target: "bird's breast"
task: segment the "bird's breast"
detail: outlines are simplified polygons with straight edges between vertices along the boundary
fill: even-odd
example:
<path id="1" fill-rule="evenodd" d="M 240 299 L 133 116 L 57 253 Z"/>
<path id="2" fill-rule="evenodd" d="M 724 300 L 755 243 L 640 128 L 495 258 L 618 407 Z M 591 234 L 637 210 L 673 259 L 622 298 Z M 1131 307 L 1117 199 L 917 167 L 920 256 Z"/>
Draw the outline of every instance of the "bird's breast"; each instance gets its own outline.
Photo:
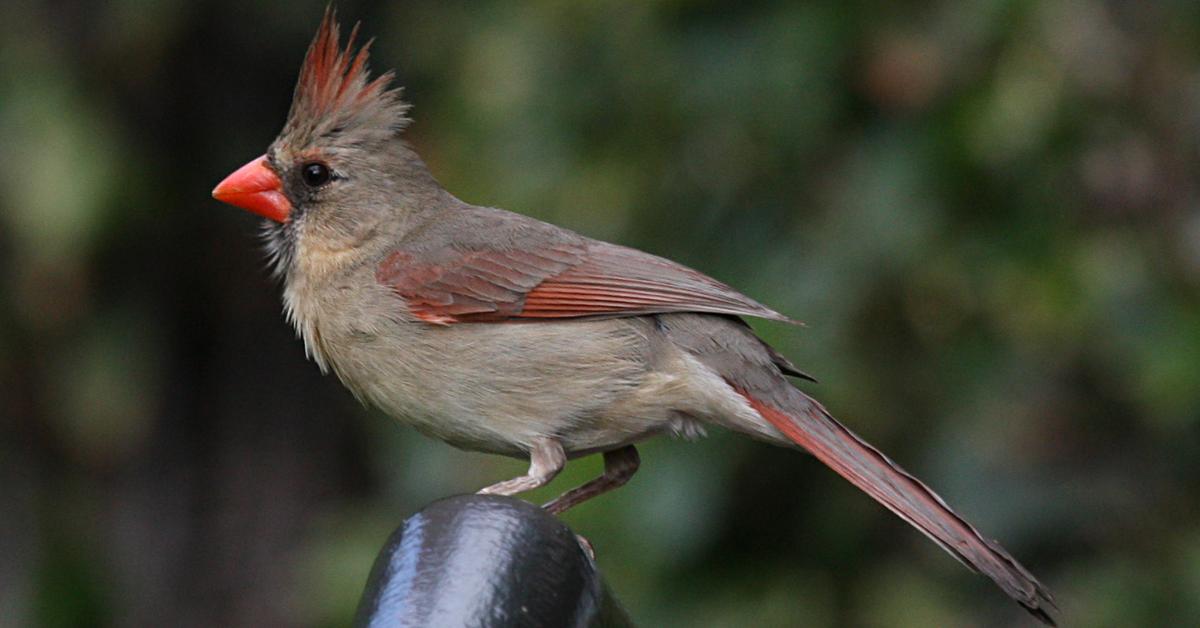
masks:
<path id="1" fill-rule="evenodd" d="M 597 451 L 663 431 L 681 431 L 672 396 L 665 393 L 678 388 L 673 379 L 654 372 L 646 335 L 649 325 L 634 319 L 581 320 L 522 324 L 493 323 L 429 324 L 410 317 L 401 298 L 366 274 L 320 284 L 289 282 L 284 293 L 289 315 L 313 360 L 332 371 L 362 400 L 380 408 L 399 421 L 460 448 L 520 456 L 537 437 L 558 437 L 570 452 Z"/>

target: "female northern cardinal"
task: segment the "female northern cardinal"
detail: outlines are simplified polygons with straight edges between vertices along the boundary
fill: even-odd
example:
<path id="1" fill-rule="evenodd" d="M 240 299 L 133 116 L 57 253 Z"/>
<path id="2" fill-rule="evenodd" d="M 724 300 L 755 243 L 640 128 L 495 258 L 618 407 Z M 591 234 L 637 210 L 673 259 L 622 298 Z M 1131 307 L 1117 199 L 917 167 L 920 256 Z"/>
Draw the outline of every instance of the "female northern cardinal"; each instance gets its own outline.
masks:
<path id="1" fill-rule="evenodd" d="M 467 204 L 444 190 L 402 137 L 408 107 L 390 86 L 390 72 L 369 81 L 366 46 L 354 54 L 356 27 L 343 51 L 335 18 L 328 10 L 305 58 L 286 125 L 265 154 L 242 167 L 216 186 L 213 197 L 268 218 L 267 237 L 276 272 L 284 277 L 286 312 L 321 370 L 331 368 L 354 393 L 423 432 L 462 448 L 531 459 L 528 474 L 486 487 L 480 492 L 509 495 L 546 485 L 571 457 L 603 452 L 604 474 L 545 505 L 556 513 L 625 483 L 639 466 L 634 443 L 659 433 L 699 436 L 706 425 L 719 425 L 774 444 L 803 448 L 932 539 L 966 566 L 984 573 L 1038 618 L 1051 624 L 1052 598 L 1046 589 L 998 544 L 985 538 L 926 486 L 843 426 L 786 379 L 805 375 L 752 332 L 741 316 L 788 321 L 783 315 L 696 271 L 654 255 L 599 241 L 512 212 Z"/>

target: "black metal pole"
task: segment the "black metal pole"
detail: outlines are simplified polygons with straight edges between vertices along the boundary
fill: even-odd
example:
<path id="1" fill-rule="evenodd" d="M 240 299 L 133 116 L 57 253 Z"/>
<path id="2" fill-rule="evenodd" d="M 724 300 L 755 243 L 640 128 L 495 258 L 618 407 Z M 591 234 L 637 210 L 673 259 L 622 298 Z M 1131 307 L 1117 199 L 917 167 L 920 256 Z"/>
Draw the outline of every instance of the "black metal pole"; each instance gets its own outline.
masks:
<path id="1" fill-rule="evenodd" d="M 361 627 L 537 627 L 556 628 L 571 627 L 632 626 L 631 620 L 612 596 L 593 562 L 568 526 L 538 507 L 519 499 L 469 494 L 434 502 L 405 521 L 389 538 L 377 558 L 359 606 L 354 625 Z"/>

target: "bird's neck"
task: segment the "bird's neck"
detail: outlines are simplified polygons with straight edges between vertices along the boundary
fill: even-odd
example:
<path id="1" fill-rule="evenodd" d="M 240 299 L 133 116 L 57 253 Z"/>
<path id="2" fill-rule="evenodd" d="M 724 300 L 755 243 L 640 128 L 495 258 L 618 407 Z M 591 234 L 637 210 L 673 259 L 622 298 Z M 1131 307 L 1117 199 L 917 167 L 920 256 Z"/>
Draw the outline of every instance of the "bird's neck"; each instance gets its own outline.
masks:
<path id="1" fill-rule="evenodd" d="M 442 187 L 436 180 L 425 162 L 406 140 L 397 139 L 386 149 L 390 153 L 389 166 L 390 174 L 405 187 L 415 190 L 431 191 L 435 190 L 442 191 Z"/>

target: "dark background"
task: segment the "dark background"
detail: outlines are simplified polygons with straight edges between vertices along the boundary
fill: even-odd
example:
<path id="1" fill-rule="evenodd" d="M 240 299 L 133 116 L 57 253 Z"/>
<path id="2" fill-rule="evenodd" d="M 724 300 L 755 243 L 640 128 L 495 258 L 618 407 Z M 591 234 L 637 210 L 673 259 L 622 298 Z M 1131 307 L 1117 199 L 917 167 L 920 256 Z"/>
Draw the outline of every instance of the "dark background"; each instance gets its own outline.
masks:
<path id="1" fill-rule="evenodd" d="M 1179 1 L 757 2 L 424 2 L 341 2 L 340 13 L 375 36 L 374 69 L 395 68 L 415 111 L 409 137 L 447 188 L 470 202 L 505 207 L 688 263 L 809 324 L 805 329 L 756 321 L 757 330 L 822 382 L 806 386 L 839 417 L 930 483 L 989 535 L 998 538 L 1057 594 L 1068 626 L 1184 625 L 1200 622 L 1200 160 L 1200 3 Z M 0 626 L 339 626 L 348 623 L 375 552 L 395 525 L 427 502 L 523 472 L 523 462 L 452 450 L 359 406 L 332 377 L 321 377 L 286 324 L 249 215 L 209 199 L 222 176 L 263 151 L 282 124 L 304 50 L 321 17 L 323 2 L 19 1 L 6 2 L 0 35 Z M 719 433 L 694 445 L 659 439 L 643 447 L 643 469 L 627 488 L 569 512 L 567 521 L 592 540 L 617 593 L 644 626 L 1028 626 L 1016 605 L 809 457 Z M 599 472 L 598 460 L 578 461 L 541 499 Z"/>

